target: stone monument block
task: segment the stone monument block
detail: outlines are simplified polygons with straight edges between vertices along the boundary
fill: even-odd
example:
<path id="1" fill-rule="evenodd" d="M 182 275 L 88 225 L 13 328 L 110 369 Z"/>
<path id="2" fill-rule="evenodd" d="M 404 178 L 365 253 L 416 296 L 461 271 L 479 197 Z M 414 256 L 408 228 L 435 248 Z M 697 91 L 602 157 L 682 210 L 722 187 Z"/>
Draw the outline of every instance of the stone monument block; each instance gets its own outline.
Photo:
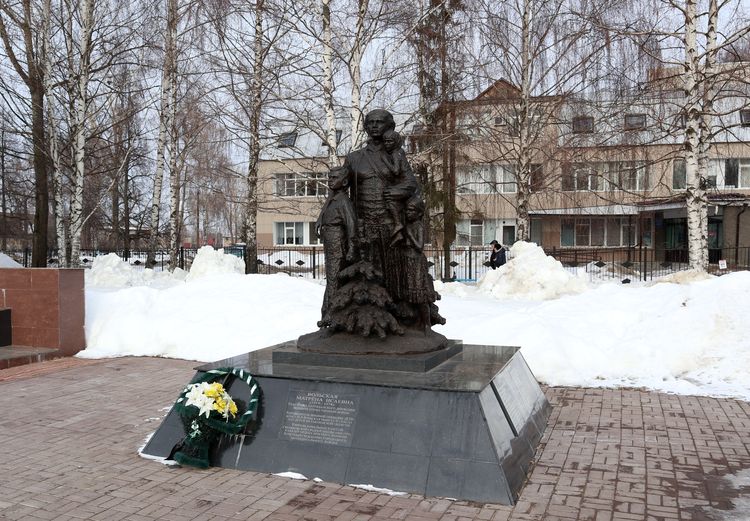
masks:
<path id="1" fill-rule="evenodd" d="M 272 473 L 291 471 L 343 484 L 367 484 L 392 490 L 512 505 L 520 492 L 549 413 L 549 405 L 517 348 L 467 345 L 438 366 L 428 371 L 385 370 L 278 363 L 275 352 L 288 353 L 295 343 L 289 342 L 197 368 L 200 373 L 216 367 L 242 367 L 254 375 L 261 388 L 259 424 L 253 433 L 244 436 L 223 438 L 215 449 L 212 463 L 222 467 Z M 166 457 L 185 434 L 176 412 L 172 411 L 144 449 L 145 454 Z M 233 380 L 228 391 L 240 399 L 248 393 L 244 382 Z"/>

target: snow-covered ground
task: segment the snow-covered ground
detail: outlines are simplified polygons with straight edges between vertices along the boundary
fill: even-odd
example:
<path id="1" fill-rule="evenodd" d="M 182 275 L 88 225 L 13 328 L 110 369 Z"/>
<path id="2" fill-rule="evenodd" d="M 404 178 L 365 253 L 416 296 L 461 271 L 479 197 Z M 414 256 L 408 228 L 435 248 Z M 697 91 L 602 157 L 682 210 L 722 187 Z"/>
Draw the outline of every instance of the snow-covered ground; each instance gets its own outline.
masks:
<path id="1" fill-rule="evenodd" d="M 750 303 L 750 273 L 733 273 L 718 278 L 686 271 L 646 284 L 596 283 L 572 275 L 535 245 L 518 242 L 511 251 L 512 260 L 474 285 L 435 283 L 443 298 L 438 305 L 448 324 L 435 328 L 448 337 L 463 340 L 465 344 L 518 345 L 537 378 L 545 384 L 575 386 L 642 387 L 676 393 L 736 397 L 750 401 L 750 321 L 746 318 Z M 318 281 L 280 275 L 242 275 L 241 264 L 206 247 L 199 252 L 192 273 L 167 274 L 135 269 L 113 256 L 98 258 L 87 273 L 86 306 L 87 349 L 78 355 L 86 358 L 147 355 L 212 361 L 272 345 L 314 330 L 325 286 Z"/>

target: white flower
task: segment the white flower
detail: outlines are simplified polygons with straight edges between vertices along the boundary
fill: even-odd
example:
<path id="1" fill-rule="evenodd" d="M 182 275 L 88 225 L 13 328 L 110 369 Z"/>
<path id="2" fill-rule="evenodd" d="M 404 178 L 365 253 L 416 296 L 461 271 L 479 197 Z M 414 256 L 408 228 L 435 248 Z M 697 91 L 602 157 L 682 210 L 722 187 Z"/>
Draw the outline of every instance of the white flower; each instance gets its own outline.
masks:
<path id="1" fill-rule="evenodd" d="M 208 418 L 214 406 L 214 400 L 206 396 L 203 392 L 209 388 L 209 386 L 206 382 L 189 385 L 187 388 L 190 389 L 186 396 L 186 406 L 196 406 L 199 410 L 199 416 L 203 414 Z"/>

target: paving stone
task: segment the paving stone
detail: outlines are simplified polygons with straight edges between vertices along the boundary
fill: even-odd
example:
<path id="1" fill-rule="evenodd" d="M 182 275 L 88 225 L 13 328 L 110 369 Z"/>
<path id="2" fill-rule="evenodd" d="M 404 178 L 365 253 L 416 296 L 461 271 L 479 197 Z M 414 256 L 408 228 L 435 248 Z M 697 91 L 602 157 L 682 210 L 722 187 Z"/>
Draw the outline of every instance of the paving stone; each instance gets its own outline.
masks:
<path id="1" fill-rule="evenodd" d="M 194 519 L 217 521 L 242 520 L 390 521 L 401 519 L 420 521 L 512 520 L 525 521 L 660 521 L 706 519 L 707 508 L 722 509 L 731 504 L 719 482 L 722 476 L 750 468 L 750 404 L 735 400 L 671 395 L 635 390 L 548 388 L 544 392 L 554 408 L 526 486 L 514 507 L 477 504 L 443 498 L 424 498 L 418 495 L 392 496 L 343 486 L 226 469 L 199 470 L 166 466 L 139 457 L 136 452 L 156 426 L 193 372 L 194 362 L 146 358 L 123 358 L 108 360 L 61 359 L 29 367 L 0 370 L 0 437 L 3 441 L 3 456 L 0 460 L 0 520 L 71 520 L 188 521 Z M 19 409 L 17 403 L 33 404 Z"/>

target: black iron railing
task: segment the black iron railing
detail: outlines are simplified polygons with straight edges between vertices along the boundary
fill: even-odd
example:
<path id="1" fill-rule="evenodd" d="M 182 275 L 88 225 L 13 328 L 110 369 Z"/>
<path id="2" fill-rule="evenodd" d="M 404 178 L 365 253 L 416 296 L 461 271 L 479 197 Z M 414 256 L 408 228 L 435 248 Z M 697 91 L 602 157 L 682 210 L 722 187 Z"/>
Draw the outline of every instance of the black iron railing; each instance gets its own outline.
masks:
<path id="1" fill-rule="evenodd" d="M 553 248 L 545 250 L 546 254 L 558 260 L 566 270 L 579 276 L 583 274 L 591 280 L 647 281 L 662 276 L 689 269 L 687 249 L 652 249 L 641 247 L 624 248 L 601 248 L 581 249 Z M 317 279 L 325 278 L 325 257 L 321 246 L 292 248 L 260 248 L 257 252 L 258 273 L 264 274 L 285 273 L 289 275 Z M 442 250 L 426 247 L 425 252 L 432 276 L 436 279 L 470 282 L 479 280 L 490 269 L 489 262 L 490 250 L 485 248 L 455 248 L 450 250 L 448 269 L 444 269 L 446 260 Z M 143 250 L 97 250 L 81 250 L 81 266 L 90 267 L 97 256 L 114 253 L 137 269 L 152 268 L 158 270 L 169 269 L 169 254 L 165 251 L 157 251 L 153 266 L 146 266 L 147 252 Z M 750 270 L 750 247 L 713 249 L 709 251 L 709 272 L 719 275 L 733 271 Z M 178 268 L 189 270 L 198 250 L 194 248 L 179 248 Z M 27 268 L 31 263 L 30 249 L 3 252 Z M 243 247 L 226 247 L 223 252 L 244 259 L 245 251 Z M 55 267 L 58 263 L 57 251 L 49 251 L 48 264 Z M 512 259 L 509 251 L 506 258 Z"/>

